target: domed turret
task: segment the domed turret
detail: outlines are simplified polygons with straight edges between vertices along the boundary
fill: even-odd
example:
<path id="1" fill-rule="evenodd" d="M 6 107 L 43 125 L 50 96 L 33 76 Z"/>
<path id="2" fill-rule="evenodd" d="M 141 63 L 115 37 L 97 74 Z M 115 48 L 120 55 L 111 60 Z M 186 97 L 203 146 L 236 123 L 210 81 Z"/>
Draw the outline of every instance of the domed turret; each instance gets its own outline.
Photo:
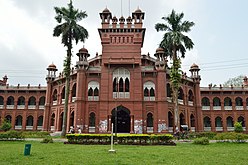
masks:
<path id="1" fill-rule="evenodd" d="M 136 24 L 138 23 L 141 23 L 142 25 L 142 21 L 144 18 L 145 14 L 146 13 L 142 12 L 142 10 L 138 8 L 135 10 L 136 11 L 132 13 L 132 20 L 133 18 Z"/>
<path id="2" fill-rule="evenodd" d="M 194 63 L 193 64 L 192 66 L 191 66 L 189 71 L 191 72 L 191 77 L 195 79 L 199 79 L 200 81 L 200 77 L 199 73 L 200 69 L 199 66 Z"/>
<path id="3" fill-rule="evenodd" d="M 56 77 L 56 72 L 58 69 L 57 70 L 55 63 L 54 65 L 53 63 L 49 65 L 47 69 L 48 71 L 48 76 L 47 74 L 46 79 L 47 81 L 54 80 Z"/>
<path id="4" fill-rule="evenodd" d="M 159 48 L 156 49 L 156 53 L 154 55 L 157 59 L 156 58 L 155 66 L 157 70 L 165 70 L 165 69 L 167 65 L 167 61 L 166 56 L 164 50 L 164 49 L 159 47 Z"/>
<path id="5" fill-rule="evenodd" d="M 110 19 L 112 19 L 112 15 L 110 11 L 109 10 L 108 8 L 107 10 L 107 6 L 102 12 L 101 14 L 100 12 L 100 17 L 102 20 L 102 24 L 109 24 L 110 23 Z"/>
<path id="6" fill-rule="evenodd" d="M 77 54 L 78 58 L 79 56 L 79 61 L 76 62 L 76 67 L 79 69 L 87 69 L 89 64 L 87 60 L 87 58 L 91 55 L 89 54 L 87 49 L 83 47 L 84 48 L 81 48 Z"/>

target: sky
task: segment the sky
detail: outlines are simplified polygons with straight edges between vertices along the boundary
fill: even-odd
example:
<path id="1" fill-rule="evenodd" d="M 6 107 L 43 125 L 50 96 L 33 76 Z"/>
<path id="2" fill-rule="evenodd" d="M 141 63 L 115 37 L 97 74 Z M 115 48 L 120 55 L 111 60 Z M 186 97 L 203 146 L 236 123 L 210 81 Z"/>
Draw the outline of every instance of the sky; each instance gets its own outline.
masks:
<path id="1" fill-rule="evenodd" d="M 90 54 L 90 58 L 94 57 L 96 53 L 101 54 L 102 49 L 99 35 L 97 29 L 101 27 L 101 22 L 99 14 L 107 7 L 111 11 L 113 16 L 120 17 L 123 15 L 126 18 L 134 11 L 138 8 L 145 12 L 144 26 L 146 30 L 142 54 L 146 54 L 149 52 L 152 56 L 158 47 L 164 32 L 157 32 L 154 27 L 156 23 L 165 23 L 161 18 L 170 14 L 173 8 L 178 13 L 184 12 L 184 20 L 194 21 L 195 25 L 187 35 L 193 40 L 194 46 L 193 50 L 187 51 L 185 59 L 182 62 L 182 68 L 190 77 L 189 68 L 194 62 L 200 67 L 201 83 L 202 88 L 210 83 L 219 85 L 224 83 L 230 78 L 236 77 L 240 75 L 248 75 L 248 58 L 246 49 L 248 34 L 248 23 L 247 19 L 248 11 L 248 0 L 242 0 L 182 0 L 130 0 L 130 5 L 128 0 L 73 0 L 74 7 L 86 12 L 88 17 L 78 23 L 85 27 L 89 33 L 89 37 L 85 43 L 79 43 L 73 46 L 73 52 L 72 63 L 75 64 L 77 60 L 76 54 L 81 47 L 87 48 Z M 66 48 L 62 45 L 60 37 L 53 37 L 53 30 L 56 25 L 54 6 L 60 7 L 65 6 L 70 0 L 0 0 L 0 78 L 7 74 L 9 85 L 25 85 L 29 84 L 34 85 L 46 85 L 45 79 L 47 72 L 46 67 L 53 62 L 61 73 L 63 69 L 63 61 L 66 54 Z"/>

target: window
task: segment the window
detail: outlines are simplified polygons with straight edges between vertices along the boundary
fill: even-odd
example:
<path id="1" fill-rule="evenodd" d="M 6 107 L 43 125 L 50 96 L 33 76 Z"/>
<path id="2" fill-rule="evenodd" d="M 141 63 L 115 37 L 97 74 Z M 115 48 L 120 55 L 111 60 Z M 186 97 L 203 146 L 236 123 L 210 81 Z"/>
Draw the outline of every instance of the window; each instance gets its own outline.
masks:
<path id="1" fill-rule="evenodd" d="M 89 127 L 95 127 L 95 113 L 91 112 L 93 113 L 90 113 L 89 122 Z"/>
<path id="2" fill-rule="evenodd" d="M 113 73 L 113 98 L 130 98 L 130 73 L 127 69 L 123 68 L 117 68 L 119 69 L 115 69 Z"/>
<path id="3" fill-rule="evenodd" d="M 148 113 L 147 116 L 147 127 L 153 127 L 153 117 L 152 113 Z"/>
<path id="4" fill-rule="evenodd" d="M 98 101 L 99 99 L 99 83 L 96 81 L 90 81 L 88 84 L 88 100 L 91 101 Z"/>
<path id="5" fill-rule="evenodd" d="M 155 85 L 152 81 L 148 81 L 144 83 L 143 87 L 144 91 L 143 90 L 144 94 L 144 100 L 147 101 L 155 101 Z"/>

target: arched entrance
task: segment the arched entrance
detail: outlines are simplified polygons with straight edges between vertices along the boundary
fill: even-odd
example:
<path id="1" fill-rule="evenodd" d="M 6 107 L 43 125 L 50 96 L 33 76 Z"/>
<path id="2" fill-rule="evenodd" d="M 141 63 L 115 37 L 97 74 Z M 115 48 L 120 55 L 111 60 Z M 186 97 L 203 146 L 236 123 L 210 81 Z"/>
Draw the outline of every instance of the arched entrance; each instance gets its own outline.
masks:
<path id="1" fill-rule="evenodd" d="M 118 106 L 118 107 L 112 110 L 111 124 L 112 122 L 114 126 L 114 134 L 117 130 L 117 133 L 130 133 L 130 111 L 126 108 L 122 106 Z M 117 129 L 116 126 L 116 122 L 117 124 Z M 117 119 L 116 117 L 117 114 Z"/>

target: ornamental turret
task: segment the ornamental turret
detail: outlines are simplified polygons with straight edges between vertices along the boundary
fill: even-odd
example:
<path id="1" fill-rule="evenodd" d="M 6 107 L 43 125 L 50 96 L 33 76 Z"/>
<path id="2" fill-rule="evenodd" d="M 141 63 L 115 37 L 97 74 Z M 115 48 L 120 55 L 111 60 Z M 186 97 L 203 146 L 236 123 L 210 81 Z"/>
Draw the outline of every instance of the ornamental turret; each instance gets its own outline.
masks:
<path id="1" fill-rule="evenodd" d="M 108 28 L 110 23 L 111 18 L 112 20 L 112 15 L 110 11 L 108 10 L 110 9 L 105 8 L 102 12 L 101 14 L 100 12 L 100 17 L 102 20 L 102 28 Z"/>
<path id="2" fill-rule="evenodd" d="M 155 66 L 156 70 L 165 70 L 167 65 L 167 60 L 166 55 L 163 48 L 158 48 L 157 47 L 156 52 L 154 55 L 157 59 L 156 58 Z"/>
<path id="3" fill-rule="evenodd" d="M 190 68 L 190 70 L 189 70 L 191 73 L 191 78 L 192 78 L 196 81 L 200 81 L 201 79 L 199 74 L 200 68 L 198 67 L 199 66 L 194 63 Z"/>
<path id="4" fill-rule="evenodd" d="M 134 21 L 135 27 L 137 28 L 141 28 L 142 26 L 142 20 L 144 20 L 145 13 L 141 11 L 142 10 L 138 8 L 135 12 L 132 13 L 132 18 Z"/>
<path id="5" fill-rule="evenodd" d="M 56 68 L 56 64 L 55 66 L 53 63 L 49 65 L 47 69 L 48 73 L 46 77 L 47 82 L 52 81 L 56 78 L 56 71 L 59 69 Z"/>
<path id="6" fill-rule="evenodd" d="M 89 51 L 85 48 L 81 48 L 77 54 L 77 55 L 79 59 L 76 63 L 76 68 L 79 69 L 87 69 L 89 65 L 88 60 L 87 60 L 90 55 L 88 52 Z"/>

